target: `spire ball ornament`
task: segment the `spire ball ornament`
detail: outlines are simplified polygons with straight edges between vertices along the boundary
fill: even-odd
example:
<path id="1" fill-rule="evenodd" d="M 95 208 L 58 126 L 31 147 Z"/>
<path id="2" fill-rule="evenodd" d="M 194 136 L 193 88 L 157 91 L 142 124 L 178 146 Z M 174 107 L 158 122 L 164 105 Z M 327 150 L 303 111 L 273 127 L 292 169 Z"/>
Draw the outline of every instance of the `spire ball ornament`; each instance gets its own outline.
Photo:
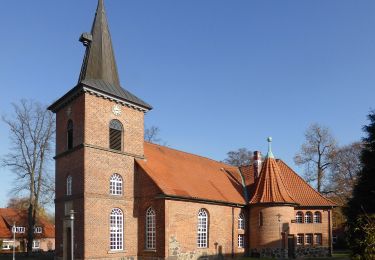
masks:
<path id="1" fill-rule="evenodd" d="M 272 152 L 272 147 L 271 145 L 272 141 L 272 137 L 268 137 L 267 139 L 268 143 L 268 152 L 266 158 L 274 158 L 274 156 Z"/>

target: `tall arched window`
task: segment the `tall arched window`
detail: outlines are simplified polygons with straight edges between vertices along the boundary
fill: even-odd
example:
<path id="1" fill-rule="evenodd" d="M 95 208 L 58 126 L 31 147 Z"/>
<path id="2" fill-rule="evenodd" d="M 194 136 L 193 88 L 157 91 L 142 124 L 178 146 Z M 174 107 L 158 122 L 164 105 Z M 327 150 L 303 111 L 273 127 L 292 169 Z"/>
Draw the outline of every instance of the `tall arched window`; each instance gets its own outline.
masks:
<path id="1" fill-rule="evenodd" d="M 110 179 L 110 194 L 113 195 L 122 195 L 123 183 L 122 177 L 118 174 L 113 174 Z"/>
<path id="2" fill-rule="evenodd" d="M 154 210 L 151 207 L 147 209 L 146 216 L 146 249 L 155 249 L 156 247 L 156 215 Z"/>
<path id="3" fill-rule="evenodd" d="M 67 149 L 69 150 L 73 148 L 73 124 L 72 120 L 69 120 L 67 126 Z"/>
<path id="4" fill-rule="evenodd" d="M 198 213 L 198 231 L 197 242 L 198 248 L 207 248 L 208 246 L 208 214 L 206 210 L 204 209 L 200 209 Z"/>
<path id="5" fill-rule="evenodd" d="M 115 208 L 111 210 L 110 219 L 110 250 L 123 250 L 123 213 L 121 209 Z"/>
<path id="6" fill-rule="evenodd" d="M 263 213 L 261 212 L 259 212 L 259 226 L 263 226 Z"/>
<path id="7" fill-rule="evenodd" d="M 112 120 L 110 123 L 109 130 L 109 143 L 110 149 L 117 150 L 121 151 L 122 145 L 122 139 L 123 127 L 120 121 L 116 120 Z"/>
<path id="8" fill-rule="evenodd" d="M 66 181 L 66 195 L 70 196 L 71 194 L 72 196 L 72 176 L 70 175 L 68 175 Z"/>
<path id="9" fill-rule="evenodd" d="M 299 210 L 296 214 L 296 219 L 295 217 L 296 223 L 303 223 L 303 213 L 300 211 Z"/>
<path id="10" fill-rule="evenodd" d="M 245 229 L 245 223 L 244 214 L 242 213 L 240 213 L 238 217 L 238 229 L 243 230 Z"/>
<path id="11" fill-rule="evenodd" d="M 313 221 L 312 213 L 310 212 L 306 212 L 305 215 L 305 223 L 312 223 Z"/>
<path id="12" fill-rule="evenodd" d="M 314 215 L 313 222 L 316 223 L 321 223 L 322 219 L 321 217 L 321 213 L 317 211 L 314 213 Z"/>

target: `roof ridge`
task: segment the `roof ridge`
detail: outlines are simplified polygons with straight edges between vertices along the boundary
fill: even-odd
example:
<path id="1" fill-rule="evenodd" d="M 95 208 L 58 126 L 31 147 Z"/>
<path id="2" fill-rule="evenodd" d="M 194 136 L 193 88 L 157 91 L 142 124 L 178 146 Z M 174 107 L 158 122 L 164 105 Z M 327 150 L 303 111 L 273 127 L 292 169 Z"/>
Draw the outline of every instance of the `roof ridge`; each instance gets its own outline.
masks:
<path id="1" fill-rule="evenodd" d="M 280 162 L 293 172 L 296 176 L 306 184 L 316 193 L 321 197 L 336 205 L 338 204 L 336 203 L 324 196 L 319 192 L 317 191 L 305 180 L 296 172 L 282 160 L 280 159 L 278 159 L 278 162 Z"/>
<path id="2" fill-rule="evenodd" d="M 187 152 L 163 145 L 153 143 L 148 141 L 144 141 L 144 142 L 155 146 L 164 147 L 164 148 L 172 150 L 186 154 L 201 158 L 205 159 L 218 163 L 234 168 L 239 169 L 239 167 L 231 165 L 228 164 L 220 161 L 200 155 L 194 154 L 190 152 Z"/>

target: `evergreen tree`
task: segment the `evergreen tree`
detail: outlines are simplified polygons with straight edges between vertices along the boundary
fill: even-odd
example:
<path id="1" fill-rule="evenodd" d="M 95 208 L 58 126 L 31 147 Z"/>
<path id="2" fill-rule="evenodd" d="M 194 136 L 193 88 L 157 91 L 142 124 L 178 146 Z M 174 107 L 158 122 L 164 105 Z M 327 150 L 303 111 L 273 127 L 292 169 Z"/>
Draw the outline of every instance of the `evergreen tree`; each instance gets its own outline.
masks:
<path id="1" fill-rule="evenodd" d="M 349 244 L 355 256 L 359 259 L 375 259 L 375 238 L 374 240 L 375 214 L 375 111 L 372 111 L 368 116 L 370 123 L 362 129 L 368 134 L 363 140 L 364 144 L 361 154 L 361 160 L 362 168 L 358 176 L 358 181 L 353 190 L 353 196 L 349 201 L 346 208 L 345 213 L 347 217 Z"/>

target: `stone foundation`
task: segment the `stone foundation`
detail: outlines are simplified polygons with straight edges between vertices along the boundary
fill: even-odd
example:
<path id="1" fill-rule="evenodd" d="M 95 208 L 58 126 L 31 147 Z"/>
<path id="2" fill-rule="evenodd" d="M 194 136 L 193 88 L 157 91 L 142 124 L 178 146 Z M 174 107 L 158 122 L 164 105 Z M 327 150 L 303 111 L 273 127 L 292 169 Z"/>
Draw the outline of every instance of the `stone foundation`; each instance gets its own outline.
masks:
<path id="1" fill-rule="evenodd" d="M 325 247 L 309 247 L 299 246 L 295 248 L 295 252 L 294 256 L 297 258 L 312 257 L 329 257 L 330 253 L 329 248 Z M 274 248 L 262 248 L 258 249 L 251 249 L 250 251 L 250 255 L 254 257 L 263 257 L 281 259 L 288 258 L 288 249 Z"/>
<path id="2" fill-rule="evenodd" d="M 330 255 L 330 253 L 329 248 L 325 247 L 313 247 L 297 246 L 295 250 L 295 256 L 299 258 L 308 257 L 329 257 Z"/>
<path id="3" fill-rule="evenodd" d="M 250 251 L 250 255 L 256 257 L 261 257 L 274 258 L 281 259 L 288 258 L 288 251 L 287 249 L 275 248 L 262 248 L 258 249 L 251 249 Z"/>

